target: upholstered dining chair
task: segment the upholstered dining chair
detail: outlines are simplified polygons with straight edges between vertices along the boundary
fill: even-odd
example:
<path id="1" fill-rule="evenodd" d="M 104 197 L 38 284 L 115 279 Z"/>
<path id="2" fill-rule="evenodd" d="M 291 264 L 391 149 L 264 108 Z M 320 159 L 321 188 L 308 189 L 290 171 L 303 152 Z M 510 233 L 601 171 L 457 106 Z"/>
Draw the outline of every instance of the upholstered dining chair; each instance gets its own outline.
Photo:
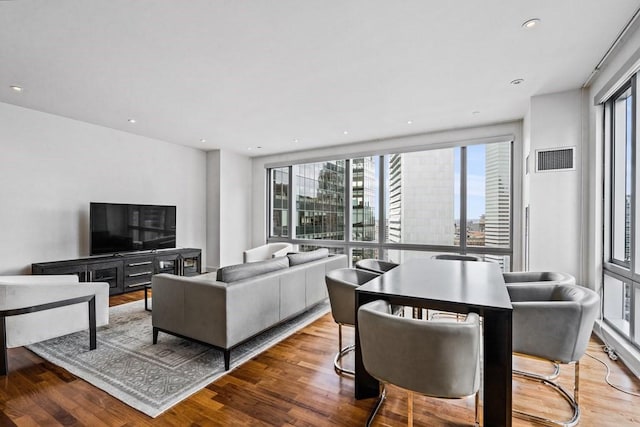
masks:
<path id="1" fill-rule="evenodd" d="M 343 347 L 342 326 L 355 326 L 355 289 L 378 276 L 378 274 L 368 271 L 350 268 L 343 268 L 330 271 L 325 278 L 327 288 L 330 302 L 332 315 L 335 321 L 338 325 L 338 352 L 334 360 L 334 369 L 340 374 L 345 374 L 354 375 L 354 371 L 343 368 L 341 359 L 355 349 L 355 344 L 348 345 Z"/>
<path id="2" fill-rule="evenodd" d="M 565 388 L 548 378 L 533 373 L 514 370 L 516 376 L 541 382 L 559 393 L 569 404 L 573 411 L 572 417 L 565 421 L 554 420 L 516 410 L 512 411 L 515 416 L 549 425 L 573 426 L 577 424 L 580 418 L 579 395 L 579 362 L 586 350 L 595 320 L 598 314 L 599 298 L 597 293 L 585 287 L 574 285 L 539 285 L 516 284 L 507 286 L 513 308 L 513 350 L 516 354 L 563 364 L 574 364 L 574 390 L 572 395 Z"/>
<path id="3" fill-rule="evenodd" d="M 523 271 L 519 272 L 504 272 L 503 277 L 506 284 L 560 284 L 575 285 L 576 283 L 575 277 L 567 273 L 546 271 Z"/>
<path id="4" fill-rule="evenodd" d="M 360 269 L 373 272 L 378 274 L 382 274 L 398 266 L 399 264 L 388 261 L 386 261 L 370 258 L 372 259 L 363 259 L 356 262 L 355 267 L 358 269 Z"/>
<path id="5" fill-rule="evenodd" d="M 381 382 L 381 392 L 367 422 L 367 427 L 371 424 L 386 396 L 385 384 L 392 384 L 408 391 L 408 426 L 413 425 L 413 393 L 442 398 L 463 398 L 475 395 L 475 423 L 478 424 L 478 412 L 480 377 L 480 331 L 479 316 L 475 313 L 470 313 L 463 322 L 449 321 L 428 321 L 394 316 L 389 303 L 382 300 L 377 300 L 360 307 L 358 311 L 358 326 L 363 364 L 368 373 Z"/>
<path id="6" fill-rule="evenodd" d="M 504 282 L 508 285 L 553 285 L 558 284 L 575 285 L 576 283 L 575 277 L 567 273 L 547 271 L 519 271 L 515 272 L 504 272 L 503 274 Z M 560 364 L 554 362 L 550 362 L 553 367 L 553 371 L 541 377 L 551 381 L 556 379 L 560 374 Z"/>
<path id="7" fill-rule="evenodd" d="M 483 260 L 476 256 L 471 255 L 449 254 L 438 254 L 431 257 L 432 259 L 441 260 L 469 261 L 474 262 L 479 262 Z M 458 321 L 462 316 L 458 313 L 451 313 L 439 311 L 435 311 L 431 315 L 433 318 L 448 317 L 454 316 Z M 429 316 L 428 311 L 426 316 Z"/>
<path id="8" fill-rule="evenodd" d="M 477 262 L 478 261 L 482 261 L 482 259 L 476 256 L 471 255 L 449 254 L 440 254 L 432 256 L 432 259 L 445 260 L 471 261 Z"/>

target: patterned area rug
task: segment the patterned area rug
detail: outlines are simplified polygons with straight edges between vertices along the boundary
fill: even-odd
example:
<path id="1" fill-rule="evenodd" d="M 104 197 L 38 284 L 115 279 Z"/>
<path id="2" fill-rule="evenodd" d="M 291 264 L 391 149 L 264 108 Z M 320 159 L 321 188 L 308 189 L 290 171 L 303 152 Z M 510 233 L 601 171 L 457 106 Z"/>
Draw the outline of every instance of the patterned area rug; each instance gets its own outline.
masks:
<path id="1" fill-rule="evenodd" d="M 31 351 L 112 395 L 132 407 L 150 416 L 155 417 L 225 374 L 223 352 L 160 332 L 157 345 L 152 345 L 152 332 L 151 313 L 144 310 L 143 300 L 110 308 L 110 324 L 97 330 L 97 350 L 88 351 L 88 330 L 27 346 Z M 329 312 L 329 305 L 325 302 L 291 320 L 265 332 L 231 351 L 231 370 Z"/>

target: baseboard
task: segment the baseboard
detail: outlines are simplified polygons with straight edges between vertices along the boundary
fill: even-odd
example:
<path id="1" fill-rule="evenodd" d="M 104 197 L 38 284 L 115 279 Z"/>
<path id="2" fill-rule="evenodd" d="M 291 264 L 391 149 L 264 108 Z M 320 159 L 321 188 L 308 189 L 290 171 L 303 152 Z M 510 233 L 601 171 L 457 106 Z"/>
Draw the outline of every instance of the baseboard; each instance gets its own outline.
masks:
<path id="1" fill-rule="evenodd" d="M 626 339 L 613 329 L 607 325 L 602 320 L 598 320 L 594 326 L 594 332 L 601 340 L 614 349 L 615 352 L 618 357 L 631 371 L 635 376 L 640 378 L 640 351 L 626 341 Z"/>

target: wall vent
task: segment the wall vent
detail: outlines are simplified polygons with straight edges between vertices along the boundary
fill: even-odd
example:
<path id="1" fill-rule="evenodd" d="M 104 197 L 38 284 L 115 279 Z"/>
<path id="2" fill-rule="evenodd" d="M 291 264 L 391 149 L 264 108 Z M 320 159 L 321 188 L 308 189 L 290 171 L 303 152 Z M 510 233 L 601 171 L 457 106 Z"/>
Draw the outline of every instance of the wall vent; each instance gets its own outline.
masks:
<path id="1" fill-rule="evenodd" d="M 550 149 L 540 150 L 536 150 L 536 172 L 543 172 L 560 171 L 575 170 L 575 147 L 569 147 L 567 148 Z"/>

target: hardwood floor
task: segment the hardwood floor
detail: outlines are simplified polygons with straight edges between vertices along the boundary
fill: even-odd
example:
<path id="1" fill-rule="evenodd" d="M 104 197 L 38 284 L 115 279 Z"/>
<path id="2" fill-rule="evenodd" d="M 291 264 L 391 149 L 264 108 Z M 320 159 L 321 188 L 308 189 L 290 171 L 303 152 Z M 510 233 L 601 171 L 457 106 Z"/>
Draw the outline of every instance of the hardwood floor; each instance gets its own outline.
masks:
<path id="1" fill-rule="evenodd" d="M 251 360 L 154 419 L 140 413 L 100 390 L 47 362 L 23 348 L 9 349 L 9 375 L 0 378 L 0 426 L 56 426 L 60 425 L 113 426 L 253 426 L 264 425 L 287 426 L 363 426 L 375 399 L 358 401 L 353 398 L 353 379 L 336 375 L 332 363 L 337 344 L 337 327 L 329 314 L 286 340 Z M 640 398 L 628 395 L 609 387 L 604 381 L 605 367 L 585 355 L 581 362 L 580 392 L 582 413 L 580 426 L 625 426 L 640 425 Z M 416 396 L 414 404 L 415 425 L 430 426 L 452 426 L 473 425 L 473 399 L 459 400 L 442 400 Z M 528 384 L 519 380 L 514 382 L 514 407 L 561 416 L 569 412 L 566 404 L 554 394 L 535 384 Z M 406 425 L 406 393 L 390 386 L 387 399 L 376 420 L 375 426 Z M 621 363 L 607 360 L 612 370 L 611 381 L 628 389 L 640 390 L 640 382 Z M 111 306 L 142 298 L 142 291 L 111 298 Z M 588 353 L 605 361 L 605 356 L 596 340 L 592 339 Z M 571 368 L 564 367 L 561 378 L 567 387 L 571 387 Z M 532 424 L 514 418 L 513 426 L 527 426 Z M 518 361 L 531 368 L 533 361 Z"/>

